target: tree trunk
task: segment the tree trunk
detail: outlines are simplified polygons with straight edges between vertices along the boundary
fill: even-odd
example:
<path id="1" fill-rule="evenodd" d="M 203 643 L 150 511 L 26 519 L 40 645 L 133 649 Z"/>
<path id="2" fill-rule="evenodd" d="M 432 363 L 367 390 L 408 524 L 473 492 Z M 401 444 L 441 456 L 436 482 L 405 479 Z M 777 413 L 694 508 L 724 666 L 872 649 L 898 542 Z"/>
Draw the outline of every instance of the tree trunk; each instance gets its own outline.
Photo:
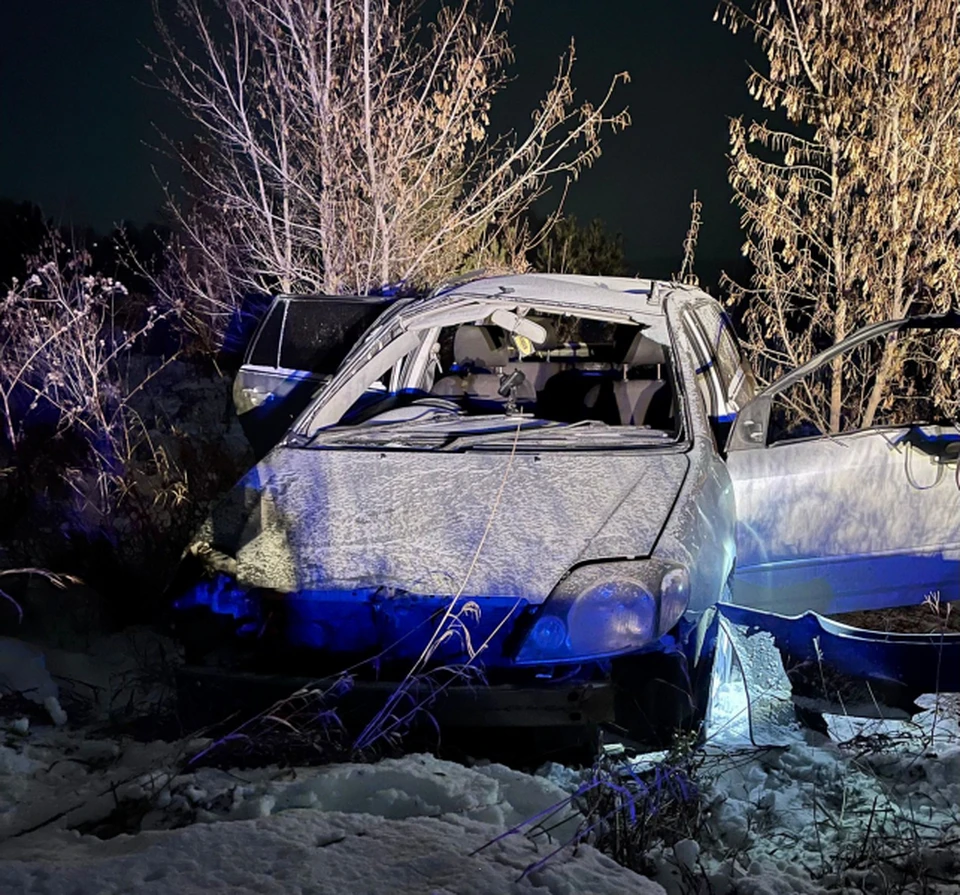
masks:
<path id="1" fill-rule="evenodd" d="M 885 344 L 881 360 L 877 373 L 861 422 L 861 428 L 870 428 L 873 424 L 876 413 L 885 394 L 892 369 L 895 352 L 895 342 L 889 338 Z"/>

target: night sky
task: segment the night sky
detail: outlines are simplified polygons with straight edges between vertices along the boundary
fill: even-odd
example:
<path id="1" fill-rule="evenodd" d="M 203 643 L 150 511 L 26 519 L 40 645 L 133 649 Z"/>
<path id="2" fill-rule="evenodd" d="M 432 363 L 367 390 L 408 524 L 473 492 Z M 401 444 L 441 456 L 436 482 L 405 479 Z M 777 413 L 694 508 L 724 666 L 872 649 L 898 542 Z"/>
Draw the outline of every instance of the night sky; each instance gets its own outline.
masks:
<path id="1" fill-rule="evenodd" d="M 613 72 L 629 69 L 633 82 L 619 91 L 619 103 L 629 105 L 634 125 L 620 135 L 606 137 L 603 158 L 572 188 L 567 208 L 582 219 L 598 216 L 623 235 L 627 258 L 640 273 L 665 276 L 678 267 L 692 189 L 697 188 L 704 203 L 699 259 L 702 277 L 710 282 L 713 268 L 736 264 L 741 240 L 726 178 L 727 116 L 754 112 L 746 92 L 747 56 L 755 53 L 747 35 L 734 36 L 712 19 L 716 0 L 516 0 L 509 33 L 516 51 L 515 80 L 501 97 L 493 123 L 521 127 L 548 82 L 571 35 L 576 37 L 578 52 L 575 80 L 579 96 L 600 98 Z M 154 123 L 169 131 L 178 118 L 164 95 L 142 84 L 146 45 L 154 41 L 150 0 L 2 0 L 0 7 L 0 197 L 34 201 L 56 220 L 108 229 L 120 219 L 140 223 L 158 219 L 163 196 L 154 168 L 168 181 L 176 170 L 155 148 Z"/>

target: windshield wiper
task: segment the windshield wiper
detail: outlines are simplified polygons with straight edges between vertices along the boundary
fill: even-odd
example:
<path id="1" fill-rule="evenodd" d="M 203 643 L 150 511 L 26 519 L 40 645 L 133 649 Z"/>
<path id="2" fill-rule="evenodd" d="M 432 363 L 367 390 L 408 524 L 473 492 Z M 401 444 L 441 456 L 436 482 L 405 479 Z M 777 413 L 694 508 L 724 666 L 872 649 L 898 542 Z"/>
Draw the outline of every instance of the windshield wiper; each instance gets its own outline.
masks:
<path id="1" fill-rule="evenodd" d="M 389 446 L 423 448 L 448 448 L 452 444 L 492 438 L 509 438 L 516 430 L 518 424 L 515 420 L 521 420 L 521 434 L 563 424 L 546 421 L 533 417 L 512 417 L 502 415 L 475 417 L 459 417 L 453 423 L 448 415 L 438 415 L 414 421 L 409 420 L 354 426 L 339 427 L 319 431 L 309 444 L 316 447 L 337 446 Z"/>
<path id="2" fill-rule="evenodd" d="M 452 438 L 443 446 L 443 450 L 452 452 L 471 447 L 492 444 L 500 445 L 505 444 L 509 446 L 516 439 L 528 440 L 530 436 L 567 427 L 569 424 L 533 417 L 501 417 L 505 421 L 496 431 L 484 431 L 468 433 L 450 433 Z"/>
<path id="3" fill-rule="evenodd" d="M 676 442 L 677 434 L 656 429 L 614 426 L 595 420 L 584 420 L 568 423 L 527 416 L 498 416 L 460 417 L 453 425 L 448 418 L 437 418 L 322 430 L 309 443 L 315 447 L 389 447 L 454 452 L 473 449 L 507 449 L 516 441 L 524 448 L 568 447 L 574 444 L 587 448 L 634 445 L 640 442 L 657 445 Z"/>
<path id="4" fill-rule="evenodd" d="M 662 430 L 627 426 L 614 426 L 595 420 L 585 420 L 574 423 L 557 423 L 521 432 L 519 437 L 523 448 L 544 448 L 577 446 L 586 449 L 637 445 L 639 441 L 647 446 L 657 446 L 676 442 L 679 436 L 675 433 Z M 455 450 L 459 447 L 502 448 L 508 447 L 514 442 L 509 432 L 502 432 L 489 435 L 483 439 L 459 439 L 446 446 L 444 450 Z"/>

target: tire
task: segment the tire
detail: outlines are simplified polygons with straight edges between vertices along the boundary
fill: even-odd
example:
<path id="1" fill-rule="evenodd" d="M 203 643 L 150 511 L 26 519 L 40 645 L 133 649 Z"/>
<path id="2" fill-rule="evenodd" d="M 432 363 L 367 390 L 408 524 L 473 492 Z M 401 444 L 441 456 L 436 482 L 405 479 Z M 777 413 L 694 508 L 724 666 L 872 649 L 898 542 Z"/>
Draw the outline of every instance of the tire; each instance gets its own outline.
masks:
<path id="1" fill-rule="evenodd" d="M 678 734 L 696 734 L 698 741 L 702 741 L 708 711 L 717 656 L 717 619 L 714 610 L 708 610 L 697 625 L 682 620 L 669 636 L 671 642 L 666 649 L 616 660 L 613 672 L 616 724 L 631 740 L 642 746 L 658 749 L 668 748 L 676 739 Z M 722 591 L 720 602 L 731 602 L 732 594 L 728 580 Z M 720 659 L 729 662 L 729 655 Z"/>

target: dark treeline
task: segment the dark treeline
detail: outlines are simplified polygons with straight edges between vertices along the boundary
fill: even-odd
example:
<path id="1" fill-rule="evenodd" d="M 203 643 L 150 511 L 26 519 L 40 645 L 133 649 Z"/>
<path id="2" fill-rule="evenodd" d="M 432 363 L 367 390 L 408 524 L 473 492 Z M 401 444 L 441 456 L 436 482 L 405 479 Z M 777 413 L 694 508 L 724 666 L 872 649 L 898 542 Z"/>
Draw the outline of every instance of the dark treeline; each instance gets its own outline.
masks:
<path id="1" fill-rule="evenodd" d="M 87 226 L 61 223 L 44 216 L 40 207 L 30 201 L 17 201 L 0 197 L 0 288 L 5 290 L 14 278 L 22 281 L 29 273 L 29 259 L 39 252 L 46 238 L 52 233 L 58 233 L 65 244 L 90 253 L 90 269 L 122 280 L 131 292 L 148 296 L 153 287 L 129 262 L 131 254 L 142 268 L 157 274 L 162 271 L 165 251 L 171 240 L 172 230 L 163 223 L 128 224 L 109 233 L 99 232 Z M 611 232 L 603 221 L 597 218 L 582 224 L 573 215 L 562 219 L 546 239 L 530 253 L 529 262 L 537 271 L 576 273 L 591 275 L 618 275 L 670 279 L 679 268 L 682 254 L 679 245 L 676 257 L 646 256 L 627 258 L 624 253 L 622 234 Z M 720 283 L 723 272 L 742 284 L 750 279 L 749 261 L 739 256 L 728 259 L 704 257 L 695 264 L 701 286 L 715 295 L 721 295 Z M 531 229 L 541 226 L 543 221 L 532 216 Z"/>
<path id="2" fill-rule="evenodd" d="M 58 235 L 70 250 L 87 252 L 90 258 L 89 269 L 121 279 L 131 292 L 146 295 L 152 290 L 149 282 L 127 263 L 131 254 L 144 269 L 157 274 L 162 267 L 165 249 L 169 242 L 171 233 L 169 228 L 159 223 L 148 223 L 144 225 L 127 224 L 109 233 L 101 233 L 88 226 L 60 223 L 44 215 L 40 207 L 29 201 L 17 201 L 0 197 L 0 287 L 5 291 L 14 279 L 22 282 L 30 273 L 31 260 L 39 254 L 51 235 Z"/>

